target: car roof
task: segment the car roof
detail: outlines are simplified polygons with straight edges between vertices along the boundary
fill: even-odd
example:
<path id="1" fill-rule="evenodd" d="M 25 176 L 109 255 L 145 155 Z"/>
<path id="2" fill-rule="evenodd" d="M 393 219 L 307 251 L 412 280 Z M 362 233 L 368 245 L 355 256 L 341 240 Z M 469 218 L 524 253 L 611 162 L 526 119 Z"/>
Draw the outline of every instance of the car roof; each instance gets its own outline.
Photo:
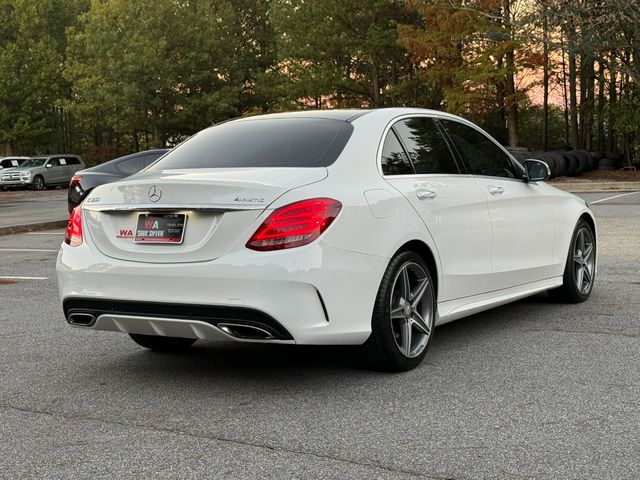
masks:
<path id="1" fill-rule="evenodd" d="M 39 155 L 35 155 L 31 157 L 27 157 L 27 158 L 32 159 L 47 159 L 53 157 L 74 157 L 80 159 L 81 159 L 80 155 L 74 154 L 69 154 L 62 153 L 58 154 L 53 154 Z"/>
<path id="2" fill-rule="evenodd" d="M 228 120 L 228 122 L 235 122 L 253 120 L 260 120 L 282 118 L 307 118 L 328 119 L 344 121 L 350 122 L 361 116 L 373 111 L 366 109 L 328 109 L 324 110 L 320 109 L 318 110 L 306 110 L 257 115 L 237 118 Z"/>

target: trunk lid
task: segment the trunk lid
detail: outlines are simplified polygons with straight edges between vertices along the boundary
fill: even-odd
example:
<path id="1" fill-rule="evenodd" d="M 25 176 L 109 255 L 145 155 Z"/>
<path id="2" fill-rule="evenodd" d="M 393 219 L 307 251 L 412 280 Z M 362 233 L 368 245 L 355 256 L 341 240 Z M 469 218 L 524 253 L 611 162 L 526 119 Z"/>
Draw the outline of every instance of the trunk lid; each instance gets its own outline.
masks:
<path id="1" fill-rule="evenodd" d="M 253 232 L 244 233 L 251 227 L 262 212 L 274 201 L 289 190 L 323 180 L 327 175 L 326 167 L 314 168 L 257 168 L 176 170 L 138 174 L 121 181 L 96 188 L 83 203 L 85 230 L 85 235 L 89 236 L 99 251 L 110 257 L 128 261 L 152 263 L 175 263 L 208 261 L 217 258 L 233 247 L 240 238 Z M 134 241 L 139 214 L 186 214 L 183 243 L 137 243 Z"/>

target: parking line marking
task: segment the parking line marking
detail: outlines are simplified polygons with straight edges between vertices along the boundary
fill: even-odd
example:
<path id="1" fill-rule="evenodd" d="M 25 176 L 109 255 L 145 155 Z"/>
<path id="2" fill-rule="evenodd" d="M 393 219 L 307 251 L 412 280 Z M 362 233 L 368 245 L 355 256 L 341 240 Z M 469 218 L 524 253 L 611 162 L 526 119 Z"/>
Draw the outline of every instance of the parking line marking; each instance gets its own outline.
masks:
<path id="1" fill-rule="evenodd" d="M 589 204 L 595 204 L 603 202 L 621 197 L 640 193 L 640 191 L 635 191 L 637 192 L 633 192 L 625 193 L 602 199 L 597 200 L 592 202 L 589 202 Z"/>
<path id="2" fill-rule="evenodd" d="M 0 280 L 45 280 L 49 279 L 49 277 L 45 277 L 25 276 L 4 276 L 0 275 Z"/>
<path id="3" fill-rule="evenodd" d="M 0 252 L 45 252 L 56 253 L 60 250 L 56 249 L 51 249 L 19 248 L 0 248 Z"/>

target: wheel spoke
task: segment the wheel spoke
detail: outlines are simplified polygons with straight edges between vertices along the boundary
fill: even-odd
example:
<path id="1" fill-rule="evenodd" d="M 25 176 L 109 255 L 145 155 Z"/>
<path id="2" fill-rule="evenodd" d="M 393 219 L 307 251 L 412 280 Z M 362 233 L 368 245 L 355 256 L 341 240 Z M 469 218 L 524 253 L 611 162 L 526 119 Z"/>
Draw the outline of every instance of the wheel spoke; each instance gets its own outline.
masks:
<path id="1" fill-rule="evenodd" d="M 583 257 L 586 262 L 591 256 L 593 252 L 593 243 L 587 245 L 585 250 L 583 253 Z"/>
<path id="2" fill-rule="evenodd" d="M 579 265 L 583 264 L 582 263 L 582 256 L 578 254 L 575 254 L 573 257 L 574 262 Z"/>
<path id="3" fill-rule="evenodd" d="M 404 352 L 406 356 L 410 356 L 411 351 L 412 335 L 412 326 L 411 321 L 408 319 L 401 323 L 401 348 Z"/>
<path id="4" fill-rule="evenodd" d="M 588 286 L 591 283 L 592 279 L 592 275 L 588 265 L 586 263 L 583 269 L 583 273 L 584 279 L 587 283 Z"/>
<path id="5" fill-rule="evenodd" d="M 584 278 L 584 267 L 580 266 L 577 271 L 576 274 L 576 283 L 579 290 L 582 291 L 582 287 Z"/>
<path id="6" fill-rule="evenodd" d="M 414 290 L 410 298 L 410 302 L 413 308 L 416 308 L 418 304 L 421 300 L 427 290 L 429 283 L 428 279 L 425 277 L 418 285 Z"/>
<path id="7" fill-rule="evenodd" d="M 430 329 L 429 327 L 421 315 L 416 311 L 413 315 L 413 323 L 419 331 L 426 335 L 430 335 Z"/>
<path id="8" fill-rule="evenodd" d="M 407 300 L 410 298 L 411 289 L 410 288 L 410 282 L 408 272 L 408 268 L 405 266 L 402 270 L 401 274 L 401 278 L 402 284 L 401 283 L 402 293 L 401 297 Z"/>
<path id="9" fill-rule="evenodd" d="M 578 249 L 579 247 L 581 253 L 584 252 L 585 248 L 585 241 L 584 230 L 580 230 L 578 236 L 578 243 L 577 241 Z"/>
<path id="10" fill-rule="evenodd" d="M 404 309 L 403 305 L 400 305 L 391 309 L 391 318 L 394 319 L 403 319 L 404 317 Z"/>

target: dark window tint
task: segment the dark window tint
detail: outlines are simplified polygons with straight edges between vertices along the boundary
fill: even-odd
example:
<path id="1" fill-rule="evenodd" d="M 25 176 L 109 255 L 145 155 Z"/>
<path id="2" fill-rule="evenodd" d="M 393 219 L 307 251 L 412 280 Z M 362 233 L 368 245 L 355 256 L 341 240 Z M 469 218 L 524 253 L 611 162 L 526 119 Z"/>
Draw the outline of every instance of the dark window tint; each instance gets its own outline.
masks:
<path id="1" fill-rule="evenodd" d="M 46 163 L 53 166 L 60 166 L 60 162 L 58 158 L 53 158 L 55 159 L 51 159 Z"/>
<path id="2" fill-rule="evenodd" d="M 413 168 L 404 150 L 392 129 L 387 134 L 383 147 L 381 162 L 383 174 L 386 175 L 395 175 L 412 174 L 414 173 Z"/>
<path id="3" fill-rule="evenodd" d="M 66 160 L 68 165 L 78 165 L 80 164 L 80 160 L 76 157 L 67 157 L 67 159 Z"/>
<path id="4" fill-rule="evenodd" d="M 482 133 L 475 129 L 458 122 L 446 120 L 441 120 L 451 138 L 467 166 L 469 173 L 477 175 L 493 176 L 515 178 L 515 171 L 508 157 L 492 140 Z"/>
<path id="5" fill-rule="evenodd" d="M 19 159 L 4 159 L 0 161 L 0 166 L 4 167 L 5 168 L 10 168 L 19 166 L 25 160 Z"/>
<path id="6" fill-rule="evenodd" d="M 142 160 L 139 156 L 134 158 L 132 158 L 118 162 L 116 168 L 122 173 L 126 175 L 132 175 L 143 169 Z"/>
<path id="7" fill-rule="evenodd" d="M 145 168 L 152 164 L 155 161 L 161 156 L 165 153 L 163 152 L 161 153 L 146 155 L 142 158 L 142 168 Z"/>
<path id="8" fill-rule="evenodd" d="M 313 118 L 270 118 L 264 119 L 233 121 L 204 130 L 170 152 L 151 167 L 149 171 L 155 171 L 167 169 L 202 168 L 264 167 L 319 167 L 331 165 L 337 159 L 347 142 L 353 129 L 351 124 L 343 121 Z"/>
<path id="9" fill-rule="evenodd" d="M 394 126 L 406 148 L 417 174 L 456 174 L 460 173 L 453 156 L 440 130 L 431 118 L 416 117 L 398 122 Z"/>

